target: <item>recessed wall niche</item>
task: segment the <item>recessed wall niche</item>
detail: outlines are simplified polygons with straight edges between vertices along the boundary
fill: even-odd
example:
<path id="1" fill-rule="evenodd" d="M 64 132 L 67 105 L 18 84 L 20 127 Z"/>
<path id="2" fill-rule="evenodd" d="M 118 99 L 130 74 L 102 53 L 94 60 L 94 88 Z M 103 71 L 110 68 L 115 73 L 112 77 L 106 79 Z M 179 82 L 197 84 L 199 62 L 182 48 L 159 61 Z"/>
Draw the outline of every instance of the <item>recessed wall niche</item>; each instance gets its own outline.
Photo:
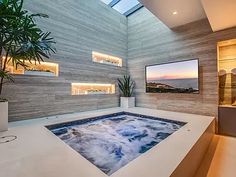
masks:
<path id="1" fill-rule="evenodd" d="M 103 64 L 116 66 L 121 67 L 122 67 L 122 60 L 121 58 L 109 55 L 100 53 L 93 51 L 92 54 L 93 63 L 94 62 Z"/>
<path id="2" fill-rule="evenodd" d="M 225 105 L 236 106 L 236 39 L 232 39 L 234 40 L 223 41 L 218 43 L 218 66 L 219 86 L 219 101 L 220 105 Z"/>
<path id="3" fill-rule="evenodd" d="M 91 95 L 108 94 L 115 94 L 115 84 L 108 84 L 92 83 L 73 83 L 71 84 L 72 88 L 72 95 Z"/>
<path id="4" fill-rule="evenodd" d="M 17 68 L 13 66 L 13 64 L 11 61 L 7 63 L 6 69 L 9 73 L 14 74 L 23 75 L 27 75 L 44 76 L 58 76 L 59 74 L 59 66 L 57 63 L 47 62 L 41 62 L 40 65 L 37 61 L 37 63 L 33 62 L 25 61 L 26 67 L 23 67 L 19 65 L 18 64 Z M 5 59 L 7 58 L 3 58 L 3 62 Z"/>

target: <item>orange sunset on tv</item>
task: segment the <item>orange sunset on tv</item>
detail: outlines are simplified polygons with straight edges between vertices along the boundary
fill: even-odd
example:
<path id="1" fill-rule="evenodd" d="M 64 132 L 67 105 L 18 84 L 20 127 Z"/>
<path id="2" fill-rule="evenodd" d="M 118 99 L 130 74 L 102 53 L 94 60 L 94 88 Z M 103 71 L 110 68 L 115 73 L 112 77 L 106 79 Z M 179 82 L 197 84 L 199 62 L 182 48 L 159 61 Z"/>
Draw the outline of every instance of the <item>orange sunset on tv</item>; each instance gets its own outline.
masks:
<path id="1" fill-rule="evenodd" d="M 199 67 L 198 63 L 198 59 L 194 59 L 192 60 L 184 61 L 172 63 L 161 64 L 149 66 L 146 67 L 146 92 L 149 93 L 199 93 L 198 74 Z"/>

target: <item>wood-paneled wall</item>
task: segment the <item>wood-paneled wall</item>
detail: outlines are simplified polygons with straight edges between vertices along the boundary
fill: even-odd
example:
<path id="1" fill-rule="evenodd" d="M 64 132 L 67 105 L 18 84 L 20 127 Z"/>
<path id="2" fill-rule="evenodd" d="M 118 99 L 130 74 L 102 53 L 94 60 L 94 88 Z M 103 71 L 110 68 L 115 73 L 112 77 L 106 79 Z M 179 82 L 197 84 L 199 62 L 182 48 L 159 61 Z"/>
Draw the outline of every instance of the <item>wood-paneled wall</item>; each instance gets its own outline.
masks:
<path id="1" fill-rule="evenodd" d="M 236 38 L 236 28 L 213 33 L 207 19 L 205 19 L 189 24 L 173 29 L 168 28 L 152 14 L 147 9 L 143 8 L 128 18 L 128 68 L 130 74 L 136 83 L 136 87 L 135 91 L 137 102 L 137 106 L 174 111 L 216 116 L 218 111 L 218 88 L 217 65 L 217 42 L 228 39 Z M 200 64 L 200 94 L 145 94 L 145 66 L 148 65 L 175 61 L 179 61 L 194 58 L 199 58 Z"/>
<path id="2" fill-rule="evenodd" d="M 108 83 L 116 83 L 116 79 L 125 74 L 127 70 L 126 66 L 127 50 L 127 21 L 126 17 L 113 10 L 99 0 L 26 0 L 25 9 L 35 13 L 44 13 L 49 15 L 50 19 L 41 19 L 37 20 L 40 26 L 47 31 L 51 32 L 56 41 L 57 53 L 51 57 L 52 62 L 58 63 L 60 67 L 59 77 L 21 76 L 15 76 L 15 83 L 4 87 L 4 96 L 9 99 L 9 115 L 10 121 L 35 118 L 53 115 L 106 108 L 115 107 L 119 105 L 118 88 L 115 95 L 101 95 L 79 96 L 71 96 L 71 82 L 85 82 Z M 92 51 L 97 51 L 103 53 L 114 55 L 123 59 L 123 67 L 121 68 L 92 62 Z"/>
<path id="3" fill-rule="evenodd" d="M 33 12 L 39 12 L 48 14 L 51 18 L 36 20 L 44 30 L 51 31 L 56 41 L 57 53 L 51 57 L 51 61 L 60 64 L 60 70 L 59 77 L 21 76 L 15 76 L 15 83 L 6 85 L 3 93 L 9 100 L 9 111 L 10 121 L 35 118 L 53 115 L 106 108 L 119 106 L 119 97 L 117 87 L 115 95 L 95 95 L 71 96 L 71 82 L 79 82 L 116 83 L 117 78 L 129 72 L 136 83 L 136 87 L 135 92 L 137 100 L 137 106 L 175 111 L 194 113 L 208 115 L 217 115 L 218 101 L 217 52 L 216 44 L 218 41 L 236 38 L 236 28 L 214 33 L 213 33 L 207 20 L 203 20 L 186 25 L 170 30 L 153 15 L 148 10 L 144 8 L 131 15 L 128 19 L 98 0 L 26 0 L 25 8 Z M 144 71 L 145 65 L 174 61 L 184 60 L 193 58 L 199 58 L 200 62 L 200 78 L 201 92 L 199 95 L 187 94 L 145 94 L 145 75 Z M 92 51 L 114 55 L 123 59 L 123 67 L 121 68 L 92 62 Z"/>

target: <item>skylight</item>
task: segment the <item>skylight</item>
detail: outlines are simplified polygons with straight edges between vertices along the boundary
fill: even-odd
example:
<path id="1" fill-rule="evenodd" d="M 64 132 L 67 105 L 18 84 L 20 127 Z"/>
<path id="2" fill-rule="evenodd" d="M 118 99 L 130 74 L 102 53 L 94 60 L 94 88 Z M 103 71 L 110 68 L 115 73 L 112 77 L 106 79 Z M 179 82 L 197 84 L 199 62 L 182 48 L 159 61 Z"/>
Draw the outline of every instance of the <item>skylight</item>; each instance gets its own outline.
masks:
<path id="1" fill-rule="evenodd" d="M 111 0 L 100 0 L 103 2 L 108 5 L 113 1 Z"/>
<path id="2" fill-rule="evenodd" d="M 143 5 L 137 0 L 100 0 L 103 2 L 119 12 L 124 15 L 127 16 L 131 15 L 133 13 L 143 7 Z"/>

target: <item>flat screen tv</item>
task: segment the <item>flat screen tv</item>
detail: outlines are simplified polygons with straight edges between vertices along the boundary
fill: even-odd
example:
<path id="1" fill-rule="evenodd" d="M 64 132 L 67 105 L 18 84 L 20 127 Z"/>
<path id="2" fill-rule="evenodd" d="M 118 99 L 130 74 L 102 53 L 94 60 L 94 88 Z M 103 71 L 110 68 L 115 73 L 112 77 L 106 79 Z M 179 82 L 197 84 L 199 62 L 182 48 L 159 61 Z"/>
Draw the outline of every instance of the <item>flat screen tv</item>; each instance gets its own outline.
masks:
<path id="1" fill-rule="evenodd" d="M 146 93 L 187 93 L 198 94 L 199 92 L 199 60 L 197 59 L 193 59 L 191 60 L 168 63 L 146 66 L 145 73 L 146 71 Z"/>

